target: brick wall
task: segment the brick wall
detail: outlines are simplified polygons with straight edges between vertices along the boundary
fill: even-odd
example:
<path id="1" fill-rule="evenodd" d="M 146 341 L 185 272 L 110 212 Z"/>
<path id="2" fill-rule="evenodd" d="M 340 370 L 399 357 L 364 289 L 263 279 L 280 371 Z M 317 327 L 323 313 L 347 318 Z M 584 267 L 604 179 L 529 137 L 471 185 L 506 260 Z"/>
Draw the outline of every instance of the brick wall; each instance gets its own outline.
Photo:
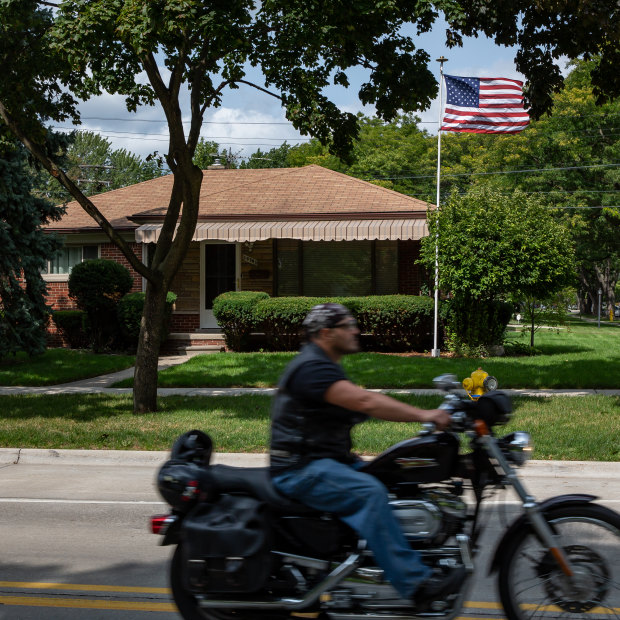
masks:
<path id="1" fill-rule="evenodd" d="M 170 290 L 177 294 L 176 307 L 177 312 L 189 311 L 192 312 L 199 311 L 200 303 L 200 243 L 196 242 L 192 242 L 188 250 L 187 254 L 172 283 Z"/>
<path id="2" fill-rule="evenodd" d="M 113 243 L 105 243 L 100 245 L 100 258 L 108 260 L 112 260 L 122 265 L 128 269 L 134 281 L 132 288 L 130 292 L 142 292 L 142 278 L 130 265 L 128 261 L 120 250 Z M 141 244 L 135 243 L 129 243 L 129 245 L 138 258 L 141 259 L 142 255 Z"/>
<path id="3" fill-rule="evenodd" d="M 200 317 L 199 313 L 192 314 L 179 312 L 174 312 L 171 317 L 170 330 L 169 328 L 170 333 L 184 333 L 196 331 L 200 328 Z"/>
<path id="4" fill-rule="evenodd" d="M 78 309 L 75 303 L 69 296 L 68 285 L 68 281 L 60 282 L 47 282 L 47 289 L 46 302 L 54 310 L 63 310 Z M 142 278 L 131 266 L 120 250 L 116 246 L 111 243 L 105 243 L 100 245 L 100 258 L 116 261 L 126 267 L 129 271 L 133 279 L 133 284 L 130 292 L 138 292 L 142 291 Z M 48 335 L 47 342 L 49 347 L 64 347 L 69 345 L 58 332 L 54 322 L 50 320 L 47 331 Z M 140 259 L 142 255 L 141 245 L 136 243 L 131 243 L 130 246 Z"/>

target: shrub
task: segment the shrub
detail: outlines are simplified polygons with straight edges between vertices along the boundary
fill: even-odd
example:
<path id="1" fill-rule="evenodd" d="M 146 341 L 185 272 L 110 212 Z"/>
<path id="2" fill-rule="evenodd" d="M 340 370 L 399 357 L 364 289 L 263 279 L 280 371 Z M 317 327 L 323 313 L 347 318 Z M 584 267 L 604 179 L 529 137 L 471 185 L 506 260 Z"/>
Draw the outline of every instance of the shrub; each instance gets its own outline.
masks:
<path id="1" fill-rule="evenodd" d="M 125 267 L 113 261 L 102 259 L 86 260 L 74 266 L 69 277 L 69 295 L 76 300 L 78 307 L 87 313 L 92 332 L 93 346 L 95 353 L 109 347 L 113 347 L 118 333 L 118 324 L 116 318 L 116 307 L 121 298 L 132 288 L 133 281 L 129 272 Z"/>
<path id="2" fill-rule="evenodd" d="M 68 342 L 70 347 L 74 349 L 79 348 L 85 348 L 89 345 L 89 341 L 86 328 L 87 316 L 85 312 L 81 310 L 59 310 L 53 312 L 52 318 L 59 332 Z"/>
<path id="3" fill-rule="evenodd" d="M 433 345 L 434 319 L 434 303 L 433 298 L 401 295 L 358 297 L 356 312 L 361 331 L 371 337 L 371 345 L 374 351 L 421 351 L 431 349 Z"/>
<path id="4" fill-rule="evenodd" d="M 140 292 L 126 294 L 119 302 L 117 308 L 117 316 L 121 338 L 124 346 L 130 349 L 135 349 L 138 343 L 145 298 L 145 293 Z M 172 313 L 173 306 L 178 296 L 172 292 L 168 292 L 166 298 L 166 312 L 163 329 L 162 342 L 167 338 L 170 318 Z"/>
<path id="5" fill-rule="evenodd" d="M 421 350 L 432 347 L 433 333 L 433 302 L 432 298 L 399 295 L 388 296 L 317 298 L 313 297 L 284 297 L 268 299 L 256 305 L 255 314 L 264 331 L 271 348 L 275 350 L 297 350 L 303 339 L 302 323 L 309 310 L 315 305 L 328 302 L 339 303 L 346 306 L 358 321 L 367 347 L 376 350 L 402 351 L 407 350 Z"/>
<path id="6" fill-rule="evenodd" d="M 298 349 L 302 340 L 302 323 L 309 310 L 315 305 L 329 301 L 325 298 L 297 297 L 280 297 L 263 300 L 255 306 L 255 316 L 265 334 L 268 345 L 272 350 L 285 350 L 290 351 Z"/>
<path id="7" fill-rule="evenodd" d="M 503 343 L 505 331 L 512 314 L 513 307 L 510 303 L 493 299 L 486 300 L 458 297 L 450 300 L 447 315 L 448 347 L 459 354 L 477 356 L 486 354 L 486 347 L 499 345 Z"/>
<path id="8" fill-rule="evenodd" d="M 259 302 L 270 298 L 266 292 L 242 291 L 221 293 L 213 302 L 213 313 L 224 334 L 227 346 L 234 351 L 245 351 L 250 350 L 250 334 L 257 329 L 258 325 L 254 309 Z"/>

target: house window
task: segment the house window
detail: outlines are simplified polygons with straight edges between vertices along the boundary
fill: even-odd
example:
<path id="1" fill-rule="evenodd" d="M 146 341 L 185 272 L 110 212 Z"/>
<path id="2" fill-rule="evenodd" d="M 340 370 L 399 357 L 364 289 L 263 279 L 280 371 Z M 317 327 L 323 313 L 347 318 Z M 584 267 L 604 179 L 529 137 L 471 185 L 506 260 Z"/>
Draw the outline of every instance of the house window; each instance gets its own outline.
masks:
<path id="1" fill-rule="evenodd" d="M 398 250 L 397 243 L 393 241 L 349 241 L 327 242 L 302 242 L 291 240 L 277 240 L 277 296 L 356 296 L 398 294 Z"/>
<path id="2" fill-rule="evenodd" d="M 66 246 L 60 250 L 60 253 L 52 260 L 48 261 L 47 268 L 43 270 L 42 274 L 53 275 L 66 275 L 70 274 L 72 267 L 77 264 L 89 259 L 98 259 L 99 249 L 98 245 L 85 245 L 83 246 Z"/>

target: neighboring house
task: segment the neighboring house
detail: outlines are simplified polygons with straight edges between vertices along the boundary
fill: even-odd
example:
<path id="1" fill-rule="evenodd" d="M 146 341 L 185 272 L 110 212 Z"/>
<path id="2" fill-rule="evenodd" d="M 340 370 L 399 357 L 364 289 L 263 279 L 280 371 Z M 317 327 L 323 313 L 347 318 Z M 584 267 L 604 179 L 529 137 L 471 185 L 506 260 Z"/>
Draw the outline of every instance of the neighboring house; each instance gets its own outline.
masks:
<path id="1" fill-rule="evenodd" d="M 415 263 L 419 255 L 419 239 L 427 234 L 426 219 L 427 203 L 349 176 L 314 165 L 297 168 L 273 169 L 226 169 L 205 171 L 201 191 L 198 224 L 186 257 L 170 289 L 178 295 L 170 332 L 189 334 L 207 334 L 218 331 L 212 310 L 213 299 L 222 292 L 233 290 L 262 290 L 273 296 L 313 296 L 395 294 L 419 294 L 422 282 L 420 266 Z M 147 262 L 160 232 L 172 185 L 170 175 L 91 197 L 94 204 Z M 46 228 L 63 236 L 65 247 L 61 257 L 50 263 L 45 278 L 48 283 L 49 301 L 55 310 L 73 307 L 66 286 L 72 265 L 85 259 L 98 257 L 116 260 L 129 268 L 128 262 L 77 202 L 70 202 L 62 219 Z M 142 278 L 130 268 L 134 281 L 134 290 L 143 290 Z"/>

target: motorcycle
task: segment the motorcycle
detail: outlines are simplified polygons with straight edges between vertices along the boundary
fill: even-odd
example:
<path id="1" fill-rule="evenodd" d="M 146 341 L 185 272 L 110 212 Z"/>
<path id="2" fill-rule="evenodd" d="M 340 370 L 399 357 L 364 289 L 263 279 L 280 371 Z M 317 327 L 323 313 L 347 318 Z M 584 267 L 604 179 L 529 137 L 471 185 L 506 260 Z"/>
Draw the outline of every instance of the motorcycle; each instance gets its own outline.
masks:
<path id="1" fill-rule="evenodd" d="M 381 480 L 390 491 L 390 503 L 411 545 L 420 552 L 425 563 L 439 571 L 462 564 L 467 571 L 460 592 L 432 603 L 424 613 L 417 613 L 410 601 L 401 599 L 356 534 L 332 515 L 316 512 L 279 494 L 271 485 L 267 468 L 243 468 L 209 464 L 212 448 L 210 437 L 201 431 L 190 431 L 177 439 L 170 458 L 157 475 L 159 491 L 172 508 L 172 513 L 151 518 L 152 532 L 162 535 L 162 545 L 177 545 L 170 566 L 171 593 L 184 620 L 276 620 L 299 617 L 338 620 L 406 620 L 414 618 L 455 618 L 465 604 L 484 527 L 481 508 L 489 489 L 512 487 L 519 499 L 523 511 L 502 535 L 490 563 L 490 574 L 496 577 L 501 603 L 508 620 L 528 620 L 539 617 L 582 616 L 607 618 L 620 615 L 620 514 L 594 503 L 595 496 L 583 494 L 562 495 L 539 502 L 529 494 L 515 470 L 525 464 L 531 453 L 530 435 L 520 431 L 497 437 L 494 431 L 509 420 L 513 408 L 507 395 L 495 389 L 474 400 L 460 394 L 460 385 L 452 374 L 435 378 L 435 385 L 446 393 L 441 407 L 451 413 L 451 428 L 441 433 L 426 424 L 417 437 L 401 441 L 366 463 L 363 470 Z M 461 449 L 461 435 L 468 439 L 468 449 Z"/>

